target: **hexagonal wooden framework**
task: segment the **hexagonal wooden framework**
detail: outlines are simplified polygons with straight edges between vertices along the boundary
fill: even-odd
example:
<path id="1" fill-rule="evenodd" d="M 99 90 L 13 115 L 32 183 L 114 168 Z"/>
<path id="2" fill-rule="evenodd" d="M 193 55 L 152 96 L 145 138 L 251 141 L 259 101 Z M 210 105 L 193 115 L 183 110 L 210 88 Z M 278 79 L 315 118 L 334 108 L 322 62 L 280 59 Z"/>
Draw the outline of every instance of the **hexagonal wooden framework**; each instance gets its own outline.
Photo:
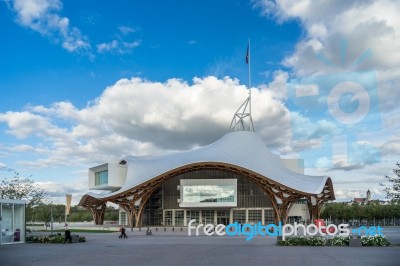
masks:
<path id="1" fill-rule="evenodd" d="M 212 162 L 200 162 L 183 166 L 169 171 L 153 178 L 128 190 L 106 197 L 99 199 L 93 197 L 89 195 L 84 195 L 79 204 L 91 210 L 96 224 L 103 224 L 105 208 L 107 202 L 112 202 L 118 205 L 126 211 L 128 216 L 128 222 L 131 227 L 137 227 L 141 226 L 141 219 L 146 202 L 158 187 L 165 181 L 175 176 L 192 171 L 208 169 L 213 170 L 217 169 L 241 175 L 256 183 L 265 193 L 270 198 L 275 214 L 275 223 L 286 223 L 288 218 L 288 213 L 294 202 L 300 199 L 307 199 L 309 210 L 311 220 L 315 218 L 319 218 L 322 205 L 327 201 L 335 199 L 332 180 L 328 178 L 322 191 L 318 194 L 312 194 L 297 190 L 279 183 L 268 177 L 259 174 L 250 170 L 232 164 Z"/>

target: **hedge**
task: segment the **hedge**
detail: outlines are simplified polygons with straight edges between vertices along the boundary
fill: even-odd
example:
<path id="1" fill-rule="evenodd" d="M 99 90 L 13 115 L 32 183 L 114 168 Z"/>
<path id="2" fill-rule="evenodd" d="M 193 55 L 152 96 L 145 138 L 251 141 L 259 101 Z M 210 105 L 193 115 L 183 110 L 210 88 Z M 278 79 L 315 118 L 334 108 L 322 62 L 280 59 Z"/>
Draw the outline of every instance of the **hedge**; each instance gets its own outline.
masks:
<path id="1" fill-rule="evenodd" d="M 52 235 L 48 236 L 29 236 L 26 238 L 26 242 L 41 243 L 64 243 L 64 236 L 56 235 Z M 79 242 L 86 242 L 86 238 L 82 236 L 79 237 Z"/>
<path id="2" fill-rule="evenodd" d="M 285 240 L 278 240 L 277 245 L 280 246 L 348 246 L 350 237 L 336 236 L 332 238 L 324 238 L 320 236 L 314 237 L 295 236 L 291 236 L 286 238 Z M 386 239 L 386 237 L 379 235 L 374 236 L 361 236 L 362 246 L 388 246 L 391 244 L 389 240 Z"/>

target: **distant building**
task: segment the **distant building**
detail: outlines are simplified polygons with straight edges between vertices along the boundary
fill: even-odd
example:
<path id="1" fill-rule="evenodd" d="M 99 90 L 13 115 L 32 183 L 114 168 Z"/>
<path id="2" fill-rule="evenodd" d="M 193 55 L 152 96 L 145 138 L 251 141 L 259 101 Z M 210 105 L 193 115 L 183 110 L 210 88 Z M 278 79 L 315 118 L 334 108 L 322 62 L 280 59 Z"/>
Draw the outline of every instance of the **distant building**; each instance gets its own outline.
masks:
<path id="1" fill-rule="evenodd" d="M 354 198 L 352 202 L 352 203 L 356 203 L 360 205 L 363 205 L 369 203 L 371 200 L 371 193 L 369 189 L 368 189 L 366 193 L 366 197 L 364 198 Z"/>

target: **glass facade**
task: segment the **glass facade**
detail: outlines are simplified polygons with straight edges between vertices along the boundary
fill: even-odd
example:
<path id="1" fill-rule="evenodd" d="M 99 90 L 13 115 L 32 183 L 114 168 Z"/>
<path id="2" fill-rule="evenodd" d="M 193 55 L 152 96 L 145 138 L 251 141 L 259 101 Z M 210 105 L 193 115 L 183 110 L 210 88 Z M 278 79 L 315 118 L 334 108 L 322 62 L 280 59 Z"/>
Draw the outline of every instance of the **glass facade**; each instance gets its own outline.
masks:
<path id="1" fill-rule="evenodd" d="M 215 211 L 213 210 L 203 210 L 202 213 L 202 223 L 205 224 L 215 224 Z"/>
<path id="2" fill-rule="evenodd" d="M 127 224 L 127 219 L 126 212 L 120 212 L 120 219 L 119 224 L 122 225 L 127 225 L 128 223 Z"/>
<path id="3" fill-rule="evenodd" d="M 184 224 L 184 210 L 175 210 L 175 224 L 173 225 L 178 226 L 183 226 Z"/>
<path id="4" fill-rule="evenodd" d="M 233 210 L 233 222 L 237 222 L 241 224 L 245 224 L 246 222 L 246 211 L 245 209 L 243 210 Z"/>
<path id="5" fill-rule="evenodd" d="M 95 186 L 104 185 L 108 184 L 108 170 L 103 170 L 105 171 L 96 172 L 95 175 Z"/>
<path id="6" fill-rule="evenodd" d="M 275 219 L 274 210 L 272 208 L 270 209 L 265 209 L 264 212 L 264 223 L 265 225 L 270 224 L 276 223 L 275 222 L 274 217 Z"/>
<path id="7" fill-rule="evenodd" d="M 253 224 L 255 224 L 262 221 L 262 210 L 260 209 L 249 209 L 248 211 L 248 215 L 247 222 Z"/>
<path id="8" fill-rule="evenodd" d="M 0 199 L 0 231 L 1 233 L 0 244 L 17 243 L 25 242 L 25 202 L 18 200 L 8 200 Z"/>
<path id="9" fill-rule="evenodd" d="M 228 225 L 230 222 L 230 210 L 218 210 L 217 213 L 217 224 L 221 224 Z"/>
<path id="10" fill-rule="evenodd" d="M 179 202 L 180 202 L 179 206 L 182 207 L 237 207 L 237 179 L 180 179 L 180 189 L 181 193 Z"/>
<path id="11" fill-rule="evenodd" d="M 196 222 L 192 224 L 194 225 L 199 224 L 200 218 L 200 211 L 196 210 L 186 210 L 186 217 L 187 223 L 192 220 L 196 220 Z"/>
<path id="12" fill-rule="evenodd" d="M 274 222 L 274 215 L 271 202 L 269 198 L 259 187 L 259 186 L 244 176 L 234 173 L 216 169 L 203 169 L 188 172 L 175 176 L 163 182 L 160 186 L 150 197 L 144 208 L 142 216 L 142 226 L 186 226 L 190 220 L 195 219 L 197 224 L 201 223 L 222 224 L 227 224 L 235 222 L 239 222 L 243 224 L 247 222 Z M 196 206 L 186 206 L 183 204 L 186 199 L 188 202 L 201 203 Z M 232 197 L 236 197 L 236 203 L 232 206 L 225 206 L 226 202 L 232 201 Z M 201 205 L 203 203 L 219 203 L 223 204 L 219 206 L 208 206 Z M 233 185 L 232 180 L 236 181 L 236 185 Z M 181 182 L 186 182 L 187 188 Z"/>

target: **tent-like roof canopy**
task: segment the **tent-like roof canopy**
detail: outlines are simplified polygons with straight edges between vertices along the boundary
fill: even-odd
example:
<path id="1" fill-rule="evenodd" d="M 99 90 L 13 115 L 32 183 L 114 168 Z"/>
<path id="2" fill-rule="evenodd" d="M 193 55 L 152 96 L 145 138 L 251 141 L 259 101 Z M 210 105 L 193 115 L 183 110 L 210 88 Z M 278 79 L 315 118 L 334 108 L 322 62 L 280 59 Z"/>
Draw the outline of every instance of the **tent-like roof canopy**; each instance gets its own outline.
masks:
<path id="1" fill-rule="evenodd" d="M 204 147 L 188 151 L 160 156 L 128 156 L 122 159 L 127 163 L 127 176 L 125 182 L 120 190 L 107 194 L 87 193 L 81 200 L 80 205 L 85 205 L 85 201 L 98 202 L 115 198 L 119 195 L 126 195 L 127 191 L 137 188 L 151 180 L 178 169 L 182 169 L 186 166 L 197 164 L 221 164 L 239 168 L 243 171 L 247 171 L 262 177 L 271 182 L 287 190 L 293 191 L 305 196 L 316 196 L 324 194 L 324 200 L 332 200 L 335 198 L 333 192 L 332 182 L 330 178 L 326 176 L 311 176 L 293 172 L 284 166 L 280 157 L 269 150 L 257 133 L 249 131 L 229 132 L 217 141 Z"/>

